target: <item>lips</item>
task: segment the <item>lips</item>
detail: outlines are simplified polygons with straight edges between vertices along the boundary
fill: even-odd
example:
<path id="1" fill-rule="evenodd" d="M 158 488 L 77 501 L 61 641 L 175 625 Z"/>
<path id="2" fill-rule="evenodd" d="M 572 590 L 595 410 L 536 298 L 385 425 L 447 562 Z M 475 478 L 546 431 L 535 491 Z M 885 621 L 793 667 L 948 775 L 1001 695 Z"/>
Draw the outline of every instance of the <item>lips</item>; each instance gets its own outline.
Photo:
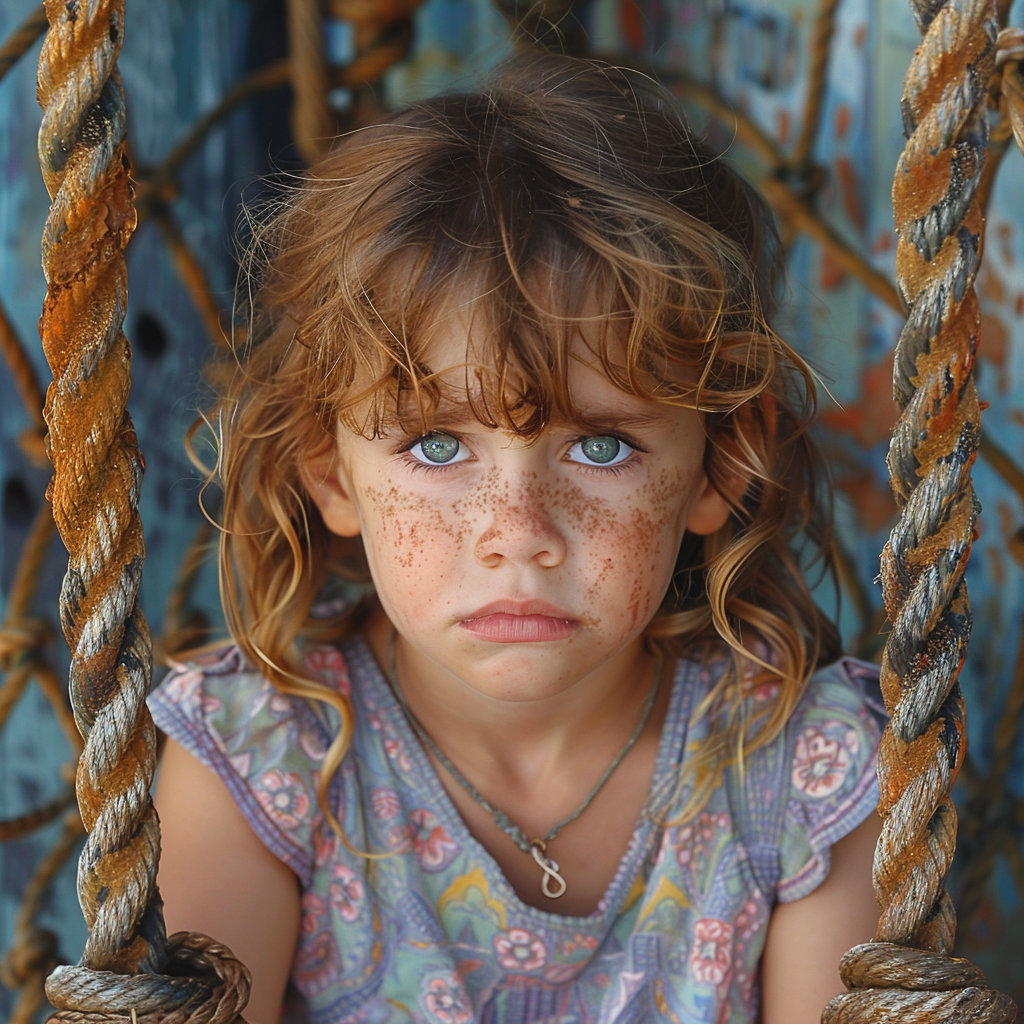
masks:
<path id="1" fill-rule="evenodd" d="M 479 639 L 497 643 L 535 643 L 569 639 L 577 629 L 578 623 L 559 608 L 546 602 L 536 600 L 518 601 L 503 600 L 485 605 L 460 621 L 459 625 Z"/>
<path id="2" fill-rule="evenodd" d="M 542 616 L 572 621 L 572 616 L 556 606 L 544 601 L 531 599 L 527 600 L 510 600 L 506 599 L 493 602 L 482 607 L 464 617 L 461 621 L 465 622 L 493 615 L 532 616 Z"/>

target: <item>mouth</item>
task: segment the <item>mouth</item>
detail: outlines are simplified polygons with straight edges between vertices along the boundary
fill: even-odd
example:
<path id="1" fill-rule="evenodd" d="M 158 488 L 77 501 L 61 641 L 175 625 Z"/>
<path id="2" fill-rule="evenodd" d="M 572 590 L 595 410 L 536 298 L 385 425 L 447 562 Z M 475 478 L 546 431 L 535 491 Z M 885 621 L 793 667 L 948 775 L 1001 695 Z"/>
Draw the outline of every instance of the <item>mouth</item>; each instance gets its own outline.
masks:
<path id="1" fill-rule="evenodd" d="M 460 627 L 482 640 L 498 643 L 538 643 L 567 639 L 575 633 L 580 624 L 561 609 L 542 601 L 516 601 L 504 600 L 485 605 L 459 621 Z"/>

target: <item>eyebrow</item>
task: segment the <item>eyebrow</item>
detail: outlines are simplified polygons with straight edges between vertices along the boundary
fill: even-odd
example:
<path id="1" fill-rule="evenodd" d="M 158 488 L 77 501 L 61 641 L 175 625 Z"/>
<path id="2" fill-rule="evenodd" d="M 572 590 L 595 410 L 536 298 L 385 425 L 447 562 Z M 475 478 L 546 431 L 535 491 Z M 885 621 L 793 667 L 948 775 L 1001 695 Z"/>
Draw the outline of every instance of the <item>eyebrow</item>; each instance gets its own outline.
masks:
<path id="1" fill-rule="evenodd" d="M 554 417 L 549 425 L 569 426 L 597 431 L 648 427 L 661 423 L 666 415 L 665 407 L 658 405 L 651 409 L 618 409 L 614 408 L 578 409 L 575 418 Z M 449 427 L 455 428 L 472 423 L 482 423 L 474 412 L 473 402 L 446 397 L 431 412 L 427 418 L 431 425 L 430 429 Z M 404 423 L 397 420 L 388 419 L 388 427 L 410 435 L 417 430 L 412 421 L 416 419 L 416 413 L 411 409 L 409 416 L 403 417 Z"/>

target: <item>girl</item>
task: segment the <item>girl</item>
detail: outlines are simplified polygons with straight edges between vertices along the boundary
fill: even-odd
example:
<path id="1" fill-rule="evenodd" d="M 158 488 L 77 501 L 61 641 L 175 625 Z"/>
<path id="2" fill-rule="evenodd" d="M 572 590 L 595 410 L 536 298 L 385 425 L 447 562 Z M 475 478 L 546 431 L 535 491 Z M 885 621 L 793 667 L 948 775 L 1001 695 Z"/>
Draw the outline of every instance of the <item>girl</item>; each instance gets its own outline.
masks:
<path id="1" fill-rule="evenodd" d="M 250 341 L 228 368 L 214 412 L 223 495 L 222 596 L 236 645 L 177 668 L 150 700 L 156 721 L 168 735 L 157 799 L 165 836 L 160 880 L 169 927 L 202 930 L 228 943 L 253 971 L 252 1024 L 288 1019 L 318 1022 L 742 1022 L 810 1024 L 840 986 L 838 957 L 873 932 L 874 759 L 881 727 L 872 668 L 837 658 L 837 632 L 813 603 L 802 570 L 826 541 L 818 468 L 806 432 L 814 397 L 808 368 L 769 328 L 776 243 L 763 205 L 738 176 L 694 139 L 669 95 L 639 76 L 607 66 L 545 56 L 516 62 L 482 92 L 428 100 L 344 139 L 279 212 L 254 249 L 265 254 Z"/>

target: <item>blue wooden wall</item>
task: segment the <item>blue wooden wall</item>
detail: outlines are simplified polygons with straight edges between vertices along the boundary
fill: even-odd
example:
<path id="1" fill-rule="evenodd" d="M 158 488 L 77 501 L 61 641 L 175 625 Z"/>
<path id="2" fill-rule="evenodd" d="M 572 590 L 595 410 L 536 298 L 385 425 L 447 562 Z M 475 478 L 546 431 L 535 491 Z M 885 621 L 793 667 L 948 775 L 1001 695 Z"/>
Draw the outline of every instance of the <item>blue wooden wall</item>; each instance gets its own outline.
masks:
<path id="1" fill-rule="evenodd" d="M 892 422 L 891 357 L 900 321 L 816 245 L 798 237 L 790 249 L 789 299 L 782 330 L 818 368 L 835 401 L 824 396 L 821 436 L 836 478 L 841 538 L 869 604 L 878 607 L 878 556 L 893 516 L 883 456 Z M 197 484 L 181 445 L 193 416 L 207 336 L 153 223 L 144 223 L 130 245 L 130 305 L 125 328 L 136 349 L 131 407 L 148 465 L 142 503 L 148 552 L 141 600 L 157 633 L 180 560 L 197 526 Z M 785 148 L 799 132 L 815 0 L 595 0 L 580 7 L 594 52 L 641 57 L 712 81 Z M 895 274 L 890 183 L 902 142 L 899 109 L 902 78 L 919 37 L 906 6 L 896 0 L 842 0 L 815 158 L 827 171 L 820 207 L 839 232 L 885 274 Z M 267 60 L 282 41 L 281 5 L 270 0 L 129 0 L 121 68 L 128 98 L 131 142 L 136 162 L 156 164 L 246 69 Z M 984 509 L 968 579 L 975 611 L 975 634 L 965 675 L 972 768 L 982 774 L 991 760 L 993 728 L 1003 715 L 1021 636 L 1024 595 L 1019 533 L 1024 525 L 1022 500 L 982 459 L 974 475 Z M 236 112 L 185 166 L 173 212 L 203 264 L 222 308 L 229 309 L 235 270 L 232 243 L 240 196 L 259 196 L 257 176 L 294 160 L 284 129 L 288 98 L 284 92 Z M 999 174 L 990 211 L 985 262 L 979 285 L 985 322 L 979 365 L 980 397 L 990 405 L 982 426 L 999 445 L 1024 466 L 1024 159 L 1011 151 Z M 39 112 L 35 99 L 36 47 L 0 85 L 0 298 L 47 380 L 35 328 L 45 288 L 39 266 L 39 238 L 48 203 L 34 154 Z M 508 24 L 488 0 L 427 0 L 416 17 L 416 41 L 409 57 L 387 75 L 377 97 L 389 106 L 472 78 L 509 52 Z M 23 812 L 59 792 L 67 747 L 43 698 L 31 688 L 0 735 L 0 819 Z M 16 441 L 28 422 L 5 370 L 0 373 L 0 585 L 6 594 L 29 523 L 42 498 L 47 474 L 27 461 Z M 1024 1003 L 1024 930 L 1020 868 L 1000 857 L 984 906 L 962 936 L 962 949 Z M 0 848 L 0 953 L 8 947 L 20 893 L 55 833 L 52 828 Z M 45 914 L 67 958 L 77 959 L 83 936 L 71 866 L 59 877 Z M 847 598 L 840 619 L 849 646 L 871 651 L 881 640 Z M 63 561 L 55 547 L 41 584 L 39 611 L 53 622 Z M 1009 810 L 1017 809 L 1017 850 L 1024 816 L 1024 745 L 1019 743 L 1010 776 Z M 709 134 L 756 176 L 758 161 L 733 142 L 728 126 L 710 125 Z M 33 8 L 33 0 L 0 2 L 0 40 Z M 212 573 L 205 573 L 195 600 L 210 616 L 217 615 Z M 9 1014 L 13 996 L 0 985 L 0 1019 Z M 56 638 L 51 653 L 62 672 L 67 656 Z M 1024 25 L 1024 3 L 1017 1 L 1010 22 Z M 713 17 L 721 30 L 714 46 L 708 30 Z"/>

